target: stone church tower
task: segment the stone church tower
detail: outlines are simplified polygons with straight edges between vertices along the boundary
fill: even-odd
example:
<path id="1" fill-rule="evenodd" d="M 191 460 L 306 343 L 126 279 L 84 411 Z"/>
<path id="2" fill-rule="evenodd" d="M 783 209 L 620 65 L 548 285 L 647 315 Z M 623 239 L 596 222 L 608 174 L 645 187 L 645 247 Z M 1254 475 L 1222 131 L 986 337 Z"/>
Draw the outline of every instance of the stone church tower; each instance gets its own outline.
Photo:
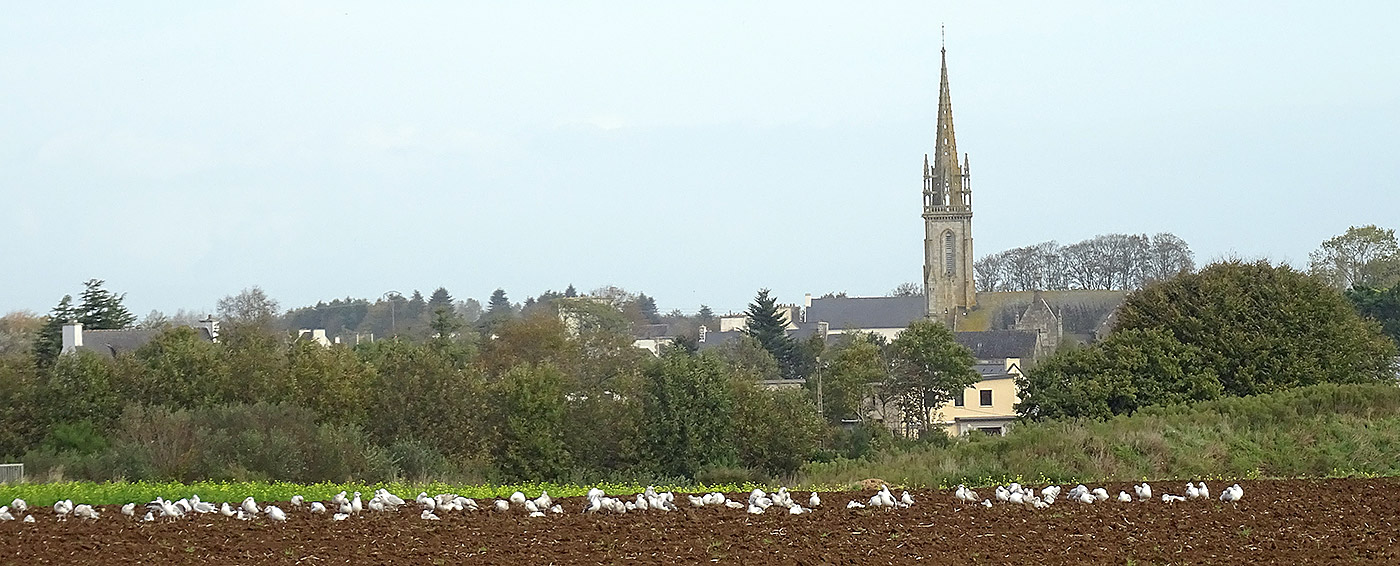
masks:
<path id="1" fill-rule="evenodd" d="M 967 157 L 960 167 L 955 139 L 946 60 L 946 47 L 942 51 L 942 63 L 936 140 L 932 164 L 926 153 L 924 163 L 923 216 L 926 230 L 924 280 L 928 317 L 955 326 L 956 316 L 975 306 L 976 300 L 973 272 L 972 206 Z"/>

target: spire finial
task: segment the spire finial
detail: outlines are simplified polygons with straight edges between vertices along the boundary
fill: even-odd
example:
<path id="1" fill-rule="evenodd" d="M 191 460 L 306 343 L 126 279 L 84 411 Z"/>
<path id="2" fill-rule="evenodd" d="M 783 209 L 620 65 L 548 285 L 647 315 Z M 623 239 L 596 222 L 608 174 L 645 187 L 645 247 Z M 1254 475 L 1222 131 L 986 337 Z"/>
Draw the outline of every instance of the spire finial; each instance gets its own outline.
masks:
<path id="1" fill-rule="evenodd" d="M 941 44 L 941 51 L 946 52 L 946 25 L 940 22 Z"/>

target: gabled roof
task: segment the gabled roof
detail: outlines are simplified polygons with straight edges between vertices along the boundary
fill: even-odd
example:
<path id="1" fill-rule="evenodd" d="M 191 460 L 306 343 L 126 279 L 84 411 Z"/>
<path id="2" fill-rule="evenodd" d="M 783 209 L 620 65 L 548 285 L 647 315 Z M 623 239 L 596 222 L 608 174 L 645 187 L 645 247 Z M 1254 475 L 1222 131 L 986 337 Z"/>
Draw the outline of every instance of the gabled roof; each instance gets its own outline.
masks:
<path id="1" fill-rule="evenodd" d="M 921 295 L 896 297 L 847 297 L 815 298 L 806 310 L 806 323 L 827 322 L 831 330 L 875 329 L 880 328 L 904 328 L 914 321 L 925 317 L 926 299 Z"/>
<path id="2" fill-rule="evenodd" d="M 83 345 L 76 348 L 111 357 L 121 354 L 133 352 L 148 343 L 166 329 L 136 329 L 92 330 L 84 329 L 82 333 L 83 339 Z M 201 340 L 213 341 L 208 328 L 200 327 L 192 327 Z"/>
<path id="3" fill-rule="evenodd" d="M 1038 337 L 1038 333 L 1027 331 L 1001 330 L 995 331 L 961 331 L 955 333 L 956 342 L 971 349 L 975 358 L 984 360 L 1008 358 L 1020 358 L 1026 360 L 1032 360 Z"/>
<path id="4" fill-rule="evenodd" d="M 725 332 L 713 331 L 706 332 L 704 341 L 699 343 L 699 350 L 707 350 L 712 348 L 716 348 L 740 338 L 744 333 L 740 331 L 729 331 Z"/>

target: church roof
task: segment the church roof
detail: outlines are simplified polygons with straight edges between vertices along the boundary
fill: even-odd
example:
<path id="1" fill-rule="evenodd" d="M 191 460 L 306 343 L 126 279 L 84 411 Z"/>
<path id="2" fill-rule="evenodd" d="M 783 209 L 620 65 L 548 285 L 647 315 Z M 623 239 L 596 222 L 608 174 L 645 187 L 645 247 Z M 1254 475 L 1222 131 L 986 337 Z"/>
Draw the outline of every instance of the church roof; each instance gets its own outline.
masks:
<path id="1" fill-rule="evenodd" d="M 83 345 L 76 349 L 89 351 L 106 356 L 114 357 L 119 354 L 132 352 L 140 348 L 160 334 L 165 329 L 131 329 L 91 330 L 83 329 L 82 334 Z M 193 327 L 200 339 L 207 341 L 214 340 L 207 328 L 199 327 Z"/>
<path id="2" fill-rule="evenodd" d="M 925 317 L 926 298 L 922 295 L 895 297 L 837 297 L 812 299 L 811 306 L 806 309 L 805 323 L 827 322 L 831 330 L 890 328 L 904 328 L 914 321 Z"/>
<path id="3" fill-rule="evenodd" d="M 992 331 L 960 331 L 955 333 L 956 342 L 971 349 L 975 358 L 987 360 L 991 359 L 1012 358 L 1032 359 L 1038 337 L 1038 333 L 1027 331 L 1005 330 L 996 330 Z"/>

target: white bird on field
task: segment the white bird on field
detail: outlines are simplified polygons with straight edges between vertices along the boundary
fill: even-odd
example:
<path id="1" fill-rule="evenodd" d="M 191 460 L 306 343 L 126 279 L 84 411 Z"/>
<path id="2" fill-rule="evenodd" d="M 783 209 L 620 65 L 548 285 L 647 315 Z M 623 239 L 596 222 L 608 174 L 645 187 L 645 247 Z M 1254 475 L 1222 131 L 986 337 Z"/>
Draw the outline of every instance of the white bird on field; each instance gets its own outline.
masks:
<path id="1" fill-rule="evenodd" d="M 604 490 L 595 487 L 590 489 L 587 494 L 587 498 L 591 500 L 594 499 L 600 499 L 606 495 Z"/>
<path id="2" fill-rule="evenodd" d="M 295 507 L 301 507 L 305 501 L 302 495 L 297 494 L 292 496 L 290 500 L 290 504 Z"/>
<path id="3" fill-rule="evenodd" d="M 1124 491 L 1120 491 L 1116 501 L 1123 502 L 1132 502 L 1132 497 Z"/>
<path id="4" fill-rule="evenodd" d="M 510 505 L 509 501 L 497 499 L 495 503 L 495 509 L 500 512 L 505 512 L 509 511 Z"/>
<path id="5" fill-rule="evenodd" d="M 435 514 L 431 511 L 427 509 L 423 509 L 420 514 L 420 518 L 424 520 L 439 520 L 440 518 Z"/>
<path id="6" fill-rule="evenodd" d="M 372 511 L 377 512 L 384 511 L 385 507 L 383 500 L 378 497 L 374 497 L 368 502 L 367 507 Z"/>
<path id="7" fill-rule="evenodd" d="M 250 515 L 255 515 L 260 511 L 257 504 L 253 497 L 250 496 L 245 498 L 241 505 L 241 510 Z"/>
<path id="8" fill-rule="evenodd" d="M 1014 504 L 1020 505 L 1025 503 L 1025 495 L 1019 491 L 1015 491 L 1010 494 L 1008 498 L 1007 502 Z"/>
<path id="9" fill-rule="evenodd" d="M 1210 491 L 1204 481 L 1200 481 L 1198 487 L 1198 494 L 1200 498 L 1208 499 L 1210 496 Z"/>
<path id="10" fill-rule="evenodd" d="M 700 508 L 705 506 L 705 498 L 692 495 L 688 495 L 686 496 L 692 507 Z"/>
<path id="11" fill-rule="evenodd" d="M 8 506 L 0 506 L 0 521 L 14 521 L 14 516 L 10 511 Z"/>
<path id="12" fill-rule="evenodd" d="M 322 502 L 318 501 L 313 501 L 310 506 L 310 512 L 319 514 L 327 512 L 326 506 Z"/>
<path id="13" fill-rule="evenodd" d="M 992 507 L 992 503 L 990 499 L 984 499 L 981 504 L 983 507 L 990 508 Z"/>
<path id="14" fill-rule="evenodd" d="M 562 505 L 556 504 L 549 508 L 549 512 L 557 514 L 562 514 L 564 511 Z"/>
<path id="15" fill-rule="evenodd" d="M 1145 501 L 1152 498 L 1152 491 L 1150 485 L 1145 482 L 1134 486 L 1135 494 L 1139 501 Z"/>
<path id="16" fill-rule="evenodd" d="M 332 501 L 336 506 L 344 505 L 348 505 L 349 503 L 348 493 L 346 491 L 342 491 L 333 497 Z"/>
<path id="17" fill-rule="evenodd" d="M 1160 497 L 1164 503 L 1171 503 L 1183 501 L 1187 499 L 1186 497 L 1169 494 L 1164 494 Z"/>
<path id="18" fill-rule="evenodd" d="M 1058 498 L 1061 493 L 1062 489 L 1060 486 L 1051 485 L 1046 487 L 1041 490 L 1041 494 L 1047 503 L 1049 503 Z"/>
<path id="19" fill-rule="evenodd" d="M 349 516 L 349 514 L 343 513 L 335 513 L 332 518 L 335 521 L 341 521 L 346 520 Z"/>
<path id="20" fill-rule="evenodd" d="M 269 519 L 278 522 L 285 522 L 287 518 L 285 513 L 283 510 L 276 506 L 269 505 L 263 510 Z"/>
<path id="21" fill-rule="evenodd" d="M 1003 502 L 1009 502 L 1011 494 L 1009 490 L 1004 486 L 997 485 L 995 489 L 994 495 L 997 500 Z"/>
<path id="22" fill-rule="evenodd" d="M 764 508 L 756 505 L 749 505 L 747 511 L 750 514 L 762 514 L 766 511 Z"/>
<path id="23" fill-rule="evenodd" d="M 531 500 L 527 500 L 524 505 L 525 509 L 528 513 L 534 513 L 540 510 L 538 506 L 535 502 Z"/>
<path id="24" fill-rule="evenodd" d="M 1080 484 L 1070 490 L 1066 495 L 1066 499 L 1071 500 L 1079 500 L 1083 494 L 1088 493 L 1089 489 L 1082 484 Z"/>
<path id="25" fill-rule="evenodd" d="M 195 512 L 202 514 L 207 514 L 217 511 L 213 504 L 203 501 L 198 501 L 191 504 L 192 510 Z"/>
<path id="26" fill-rule="evenodd" d="M 1188 483 L 1185 490 L 1185 497 L 1191 499 L 1195 499 L 1199 497 L 1199 492 L 1195 485 L 1189 482 Z"/>
<path id="27" fill-rule="evenodd" d="M 152 511 L 148 511 L 145 515 L 142 520 L 146 522 L 151 522 L 155 520 L 154 515 Z"/>
<path id="28" fill-rule="evenodd" d="M 235 509 L 230 506 L 228 502 L 223 502 L 219 510 L 220 514 L 226 517 L 232 517 L 236 515 Z"/>
<path id="29" fill-rule="evenodd" d="M 1097 501 L 1102 501 L 1107 500 L 1109 496 L 1105 488 L 1094 488 L 1091 493 Z"/>
<path id="30" fill-rule="evenodd" d="M 812 492 L 809 498 L 809 507 L 815 508 L 820 506 L 821 502 L 817 492 Z"/>
<path id="31" fill-rule="evenodd" d="M 354 497 L 351 503 L 351 508 L 353 513 L 357 514 L 363 512 L 363 503 L 361 497 L 361 493 L 357 491 L 358 492 L 354 492 Z"/>
<path id="32" fill-rule="evenodd" d="M 742 509 L 746 506 L 742 502 L 736 501 L 726 500 L 723 504 L 726 508 L 733 509 Z"/>
<path id="33" fill-rule="evenodd" d="M 909 507 L 914 505 L 914 501 L 909 492 L 907 490 L 902 493 L 900 500 L 900 503 L 905 507 Z"/>
<path id="34" fill-rule="evenodd" d="M 99 513 L 91 505 L 85 504 L 80 504 L 75 507 L 73 511 L 73 515 L 81 519 L 87 519 L 96 520 L 100 518 Z"/>
<path id="35" fill-rule="evenodd" d="M 24 519 L 23 520 L 24 523 L 36 523 L 35 518 L 31 515 L 26 515 Z"/>
<path id="36" fill-rule="evenodd" d="M 789 508 L 789 515 L 800 515 L 806 511 L 799 505 L 794 505 Z"/>
<path id="37" fill-rule="evenodd" d="M 121 511 L 123 515 L 127 516 L 134 517 L 136 504 L 133 501 L 122 506 Z"/>
<path id="38" fill-rule="evenodd" d="M 854 500 L 848 501 L 847 509 L 851 509 L 855 508 L 856 509 L 865 508 L 866 506 L 860 502 Z"/>
<path id="39" fill-rule="evenodd" d="M 10 507 L 13 512 L 21 513 L 21 514 L 26 512 L 28 508 L 26 501 L 20 498 L 16 498 L 11 502 Z"/>
<path id="40" fill-rule="evenodd" d="M 1086 492 L 1082 492 L 1078 497 L 1078 502 L 1085 504 L 1091 504 L 1097 501 L 1097 499 L 1092 493 Z"/>
<path id="41" fill-rule="evenodd" d="M 522 492 L 516 491 L 510 495 L 509 500 L 510 503 L 519 506 L 523 506 L 527 498 Z"/>
<path id="42" fill-rule="evenodd" d="M 552 499 L 546 491 L 543 490 L 540 496 L 534 500 L 536 507 L 541 510 L 547 509 L 553 505 Z"/>
<path id="43" fill-rule="evenodd" d="M 71 500 L 60 500 L 55 503 L 53 507 L 54 511 L 58 516 L 58 520 L 65 520 L 68 514 L 72 512 L 74 506 Z"/>
<path id="44" fill-rule="evenodd" d="M 1242 497 L 1244 492 L 1241 486 L 1237 483 L 1223 490 L 1220 499 L 1221 501 L 1234 503 L 1239 501 Z"/>

